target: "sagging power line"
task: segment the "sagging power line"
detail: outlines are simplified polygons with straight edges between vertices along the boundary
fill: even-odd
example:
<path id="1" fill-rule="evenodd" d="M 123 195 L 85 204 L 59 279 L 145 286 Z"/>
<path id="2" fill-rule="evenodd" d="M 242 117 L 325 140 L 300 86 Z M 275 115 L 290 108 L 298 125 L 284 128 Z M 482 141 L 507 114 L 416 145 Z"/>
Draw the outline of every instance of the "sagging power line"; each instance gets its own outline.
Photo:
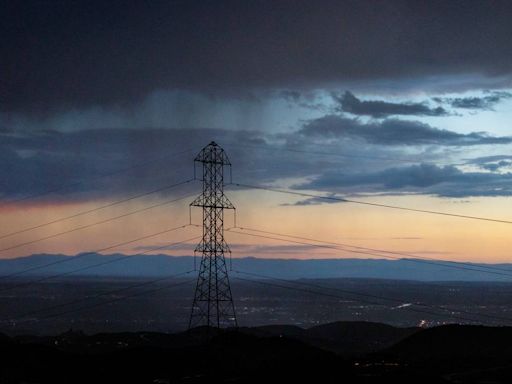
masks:
<path id="1" fill-rule="evenodd" d="M 93 296 L 90 296 L 67 302 L 30 311 L 18 314 L 8 319 L 7 318 L 0 321 L 10 321 L 15 318 L 20 319 L 61 308 L 70 306 L 102 297 L 127 291 L 133 289 L 155 284 L 156 283 L 172 279 L 192 273 L 195 271 L 192 270 L 174 274 L 160 278 L 150 280 L 139 283 L 133 284 L 119 288 L 105 291 Z M 51 315 L 53 317 L 61 316 L 63 312 L 59 312 Z M 70 313 L 70 310 L 63 313 Z M 43 320 L 48 317 L 42 317 Z M 79 311 L 83 309 L 82 308 L 77 310 Z"/>
<path id="2" fill-rule="evenodd" d="M 171 153 L 160 157 L 136 164 L 134 166 L 123 168 L 110 172 L 98 175 L 89 179 L 66 184 L 34 194 L 9 200 L 4 200 L 0 201 L 0 205 L 5 205 L 17 203 L 22 202 L 29 200 L 38 198 L 44 196 L 67 189 L 71 187 L 82 185 L 83 183 L 88 182 L 95 180 L 113 176 L 134 170 L 135 169 L 145 167 L 150 164 L 161 161 L 165 159 L 176 157 L 186 154 L 192 151 L 194 148 L 190 148 L 176 153 Z"/>
<path id="3" fill-rule="evenodd" d="M 72 313 L 80 312 L 85 311 L 101 306 L 111 304 L 117 302 L 123 301 L 135 297 L 145 295 L 172 288 L 193 282 L 193 279 L 189 279 L 184 281 L 165 285 L 160 287 L 135 293 L 130 295 L 126 295 L 121 297 L 97 303 L 70 310 L 63 312 L 56 313 L 41 317 L 40 319 L 48 319 L 63 316 Z M 10 319 L 6 321 L 13 321 Z"/>
<path id="4" fill-rule="evenodd" d="M 79 254 L 73 257 L 71 257 L 32 267 L 24 269 L 23 270 L 0 276 L 0 279 L 5 279 L 10 278 L 24 274 L 28 272 L 32 272 L 36 270 L 40 270 L 48 267 L 70 262 L 89 255 L 98 253 L 117 248 L 125 245 L 134 243 L 139 241 L 144 240 L 158 236 L 188 227 L 189 224 L 179 226 L 170 228 L 154 233 L 133 239 L 111 245 L 91 251 Z"/>
<path id="5" fill-rule="evenodd" d="M 311 198 L 315 198 L 330 201 L 334 201 L 357 204 L 393 209 L 421 213 L 453 217 L 465 219 L 477 220 L 507 224 L 512 224 L 512 221 L 476 216 L 458 214 L 439 211 L 418 209 L 409 207 L 386 204 L 356 200 L 355 200 L 332 196 L 327 196 L 316 194 L 292 191 L 268 186 L 253 185 L 242 183 L 233 183 L 231 184 L 242 188 L 262 190 L 284 194 L 287 194 Z"/>
<path id="6" fill-rule="evenodd" d="M 144 252 L 141 252 L 135 255 L 128 255 L 122 256 L 118 258 L 86 266 L 72 270 L 52 275 L 46 276 L 33 280 L 26 282 L 20 283 L 15 285 L 11 285 L 3 289 L 0 289 L 0 292 L 9 291 L 17 288 L 21 288 L 34 285 L 35 284 L 70 275 L 75 275 L 80 272 L 81 272 L 109 264 L 112 264 L 121 261 L 126 260 L 132 257 L 140 256 L 148 253 L 163 249 L 167 249 L 173 246 L 186 243 L 197 239 L 201 236 L 196 236 L 182 241 L 170 243 L 160 247 L 155 247 L 148 250 Z"/>
<path id="7" fill-rule="evenodd" d="M 473 271 L 503 276 L 507 276 L 512 277 L 512 271 L 504 268 L 480 265 L 470 263 L 455 261 L 446 261 L 432 258 L 428 258 L 408 253 L 371 248 L 340 243 L 305 237 L 286 234 L 258 229 L 243 227 L 235 227 L 229 229 L 230 232 L 250 236 L 283 241 L 321 248 L 334 249 L 355 253 L 381 257 L 389 259 L 400 260 L 416 263 L 430 264 L 440 266 L 468 271 Z M 236 231 L 236 229 L 244 230 L 302 240 L 303 241 L 290 240 Z M 389 254 L 402 256 L 403 257 L 390 256 Z M 310 243 L 312 241 L 321 244 Z M 345 249 L 347 248 L 356 248 L 354 249 Z"/>
<path id="8" fill-rule="evenodd" d="M 3 252 L 21 247 L 28 245 L 51 239 L 67 234 L 100 225 L 116 220 L 127 217 L 134 214 L 147 211 L 154 208 L 159 207 L 177 202 L 189 197 L 193 194 L 187 194 L 187 195 L 172 199 L 148 206 L 126 213 L 96 222 L 81 226 L 77 227 L 64 231 L 56 233 L 33 240 L 28 241 L 20 243 L 1 249 L 0 248 L 0 252 Z"/>
<path id="9" fill-rule="evenodd" d="M 41 228 L 67 220 L 68 220 L 92 213 L 108 208 L 128 202 L 157 193 L 169 190 L 194 181 L 192 178 L 188 180 L 182 181 L 177 183 L 171 184 L 155 189 L 135 195 L 103 205 L 86 210 L 74 213 L 74 214 L 56 219 L 43 223 L 21 229 L 1 235 L 0 236 L 0 240 L 9 237 Z"/>
<path id="10" fill-rule="evenodd" d="M 338 148 L 333 148 L 334 152 L 327 152 L 324 150 L 320 151 L 301 147 L 294 147 L 287 144 L 279 147 L 266 146 L 253 144 L 229 143 L 229 142 L 224 146 L 242 149 L 244 150 L 249 149 L 259 150 L 281 154 L 284 152 L 313 155 L 338 157 L 352 159 L 364 159 L 380 161 L 386 161 L 410 164 L 422 163 L 422 159 L 411 159 L 385 156 L 363 155 L 344 153 L 340 152 Z M 432 160 L 427 162 L 432 163 Z M 323 145 L 322 148 L 327 147 Z"/>
<path id="11" fill-rule="evenodd" d="M 302 288 L 279 284 L 271 283 L 267 281 L 235 277 L 235 279 L 256 284 L 271 286 L 306 293 L 333 298 L 347 300 L 347 297 L 335 294 L 317 291 L 307 288 Z M 440 317 L 446 317 L 462 321 L 473 323 L 480 322 L 478 320 L 460 315 L 457 315 L 456 312 L 465 312 L 467 311 L 455 310 L 448 308 L 443 308 L 443 311 L 450 312 L 446 315 L 424 309 L 412 308 L 409 306 L 402 306 L 399 308 L 408 311 Z M 262 278 L 269 280 L 284 281 L 288 283 L 300 285 L 307 287 L 311 287 L 311 285 L 306 283 L 275 278 L 258 274 Z M 358 298 L 354 301 L 372 305 L 383 305 L 383 303 L 379 301 L 370 301 L 372 300 Z M 403 303 L 403 300 L 386 298 L 375 295 L 371 295 L 374 299 L 381 300 L 390 300 L 396 303 Z M 347 294 L 365 297 L 370 296 L 363 293 L 354 291 L 342 290 Z M 491 315 L 483 315 L 496 320 L 505 320 L 509 322 L 512 321 L 512 319 L 493 316 Z M 316 288 L 335 290 L 340 290 L 336 288 L 322 287 L 316 286 Z M 245 272 L 235 270 L 235 273 L 248 274 Z M 470 314 L 478 317 L 483 314 L 469 313 Z"/>

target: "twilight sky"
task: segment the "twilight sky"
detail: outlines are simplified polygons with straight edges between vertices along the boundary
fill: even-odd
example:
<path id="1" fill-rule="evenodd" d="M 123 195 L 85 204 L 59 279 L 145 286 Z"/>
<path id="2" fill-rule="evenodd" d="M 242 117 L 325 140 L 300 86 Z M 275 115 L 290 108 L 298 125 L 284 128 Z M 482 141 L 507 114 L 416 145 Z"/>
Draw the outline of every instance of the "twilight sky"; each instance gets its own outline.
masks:
<path id="1" fill-rule="evenodd" d="M 188 204 L 201 187 L 197 182 L 156 193 L 58 223 L 10 236 L 4 235 L 186 180 L 192 176 L 192 158 L 213 139 L 225 148 L 233 164 L 233 181 L 401 206 L 508 220 L 512 220 L 512 2 L 502 1 L 203 1 L 32 1 L 0 3 L 0 250 L 1 259 L 37 253 L 75 253 L 95 250 L 188 222 Z M 230 187 L 225 191 L 237 208 L 239 225 L 442 259 L 511 263 L 509 225 L 340 203 Z M 325 250 L 227 233 L 235 256 L 288 257 L 372 257 L 339 251 Z M 132 253 L 199 235 L 198 229 L 189 228 L 108 251 Z M 14 248 L 19 244 L 118 216 L 190 194 L 189 198 L 50 239 Z M 170 254 L 189 254 L 193 244 L 174 249 Z M 200 221 L 199 211 L 194 211 L 194 221 Z"/>

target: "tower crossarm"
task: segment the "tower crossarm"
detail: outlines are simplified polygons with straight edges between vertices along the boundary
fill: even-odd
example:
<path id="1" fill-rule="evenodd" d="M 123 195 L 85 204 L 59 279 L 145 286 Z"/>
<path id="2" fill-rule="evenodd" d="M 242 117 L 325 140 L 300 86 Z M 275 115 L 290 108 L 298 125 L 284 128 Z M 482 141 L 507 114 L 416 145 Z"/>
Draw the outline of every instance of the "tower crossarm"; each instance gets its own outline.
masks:
<path id="1" fill-rule="evenodd" d="M 207 208 L 214 208 L 231 209 L 235 209 L 234 205 L 229 200 L 225 195 L 219 197 L 212 200 L 210 197 L 203 194 L 197 197 L 194 201 L 190 203 L 190 206 L 202 207 Z"/>

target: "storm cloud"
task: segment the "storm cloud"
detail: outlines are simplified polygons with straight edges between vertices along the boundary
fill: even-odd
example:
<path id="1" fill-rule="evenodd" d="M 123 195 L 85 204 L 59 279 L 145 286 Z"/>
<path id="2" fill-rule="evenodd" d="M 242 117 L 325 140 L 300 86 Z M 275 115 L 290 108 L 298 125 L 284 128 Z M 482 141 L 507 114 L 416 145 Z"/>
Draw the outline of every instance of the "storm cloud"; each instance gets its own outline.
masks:
<path id="1" fill-rule="evenodd" d="M 149 190 L 189 179 L 193 176 L 193 160 L 198 151 L 208 143 L 204 137 L 215 137 L 223 142 L 239 142 L 243 138 L 246 143 L 259 143 L 259 133 L 246 131 L 231 131 L 215 129 L 175 129 L 146 128 L 142 129 L 95 129 L 72 132 L 44 131 L 0 134 L 0 160 L 3 164 L 0 168 L 0 193 L 5 201 L 15 200 L 21 197 L 35 195 L 58 189 L 58 194 L 50 194 L 50 198 L 57 196 L 61 202 L 68 199 L 85 200 L 118 197 Z M 162 194 L 176 192 L 165 190 Z"/>
<path id="2" fill-rule="evenodd" d="M 405 167 L 391 168 L 376 172 L 360 173 L 345 173 L 332 170 L 324 173 L 309 182 L 294 186 L 298 189 L 306 189 L 358 193 L 394 193 L 398 192 L 428 194 L 444 197 L 499 196 L 512 196 L 512 173 L 501 174 L 477 172 L 464 172 L 453 166 L 440 166 L 429 164 L 421 164 Z"/>
<path id="3" fill-rule="evenodd" d="M 1 107 L 3 111 L 18 112 L 42 111 L 98 105 L 130 103 L 156 90 L 169 89 L 192 89 L 211 94 L 222 93 L 243 94 L 247 89 L 278 88 L 317 88 L 332 84 L 363 82 L 392 81 L 395 89 L 401 81 L 410 84 L 412 78 L 427 83 L 434 77 L 471 74 L 490 79 L 497 87 L 509 85 L 512 72 L 512 47 L 510 43 L 512 4 L 508 1 L 483 2 L 479 1 L 445 1 L 413 2 L 404 0 L 382 1 L 246 1 L 222 0 L 213 2 L 205 1 L 126 2 L 118 1 L 7 1 L 0 4 Z"/>
<path id="4" fill-rule="evenodd" d="M 443 129 L 436 128 L 422 122 L 393 119 L 389 119 L 379 122 L 366 122 L 337 115 L 328 115 L 308 122 L 300 129 L 300 134 L 310 137 L 344 139 L 361 139 L 369 143 L 376 144 L 401 146 L 406 145 L 429 145 L 452 146 L 469 146 L 491 144 L 512 144 L 512 137 L 496 137 L 480 132 L 474 132 L 465 134 Z"/>
<path id="5" fill-rule="evenodd" d="M 267 144 L 273 135 L 251 130 L 231 130 L 211 128 L 198 128 L 176 129 L 147 127 L 138 129 L 109 128 L 62 132 L 54 130 L 0 133 L 0 160 L 3 165 L 0 169 L 0 195 L 3 202 L 7 202 L 57 189 L 57 193 L 49 193 L 48 198 L 64 202 L 70 200 L 78 201 L 108 198 L 120 198 L 193 178 L 193 160 L 202 147 L 214 140 L 224 147 L 233 165 L 233 174 L 238 182 L 265 183 L 288 177 L 300 177 L 313 174 L 318 166 L 332 167 L 341 166 L 336 159 L 319 159 L 313 162 L 301 153 L 279 152 L 281 147 Z M 175 194 L 175 190 L 164 190 L 160 195 Z"/>
<path id="6" fill-rule="evenodd" d="M 487 170 L 493 172 L 512 166 L 512 156 L 508 155 L 496 155 L 492 156 L 477 157 L 468 161 L 467 160 L 467 164 L 474 165 L 478 166 L 479 168 Z"/>
<path id="7" fill-rule="evenodd" d="M 376 192 L 383 193 L 408 191 L 412 193 L 435 194 L 442 196 L 486 196 L 509 195 L 512 187 L 512 174 L 488 172 L 510 163 L 510 156 L 504 155 L 478 158 L 466 161 L 467 165 L 476 165 L 487 172 L 466 173 L 453 166 L 440 166 L 424 164 L 405 167 L 396 167 L 402 145 L 370 149 L 368 145 L 354 145 L 353 141 L 338 141 L 339 152 L 350 156 L 341 158 L 333 155 L 337 152 L 325 155 L 299 143 L 294 145 L 294 152 L 289 152 L 289 142 L 282 139 L 301 138 L 305 133 L 292 132 L 279 136 L 253 131 L 234 131 L 209 128 L 197 129 L 175 129 L 146 128 L 142 129 L 95 129 L 72 132 L 45 131 L 27 132 L 4 132 L 0 134 L 0 160 L 3 165 L 0 169 L 0 193 L 4 202 L 56 189 L 60 190 L 47 197 L 62 202 L 122 198 L 189 179 L 193 176 L 193 159 L 200 148 L 207 144 L 205 137 L 212 138 L 225 148 L 233 164 L 234 182 L 253 184 L 281 183 L 283 179 L 309 179 L 298 187 L 332 193 L 357 193 Z M 322 203 L 319 199 L 308 199 L 291 205 L 310 205 Z M 161 191 L 159 197 L 183 193 L 182 189 Z M 386 162 L 384 155 L 395 153 L 396 157 L 388 157 Z M 456 137 L 460 141 L 466 138 Z"/>
<path id="8" fill-rule="evenodd" d="M 454 108 L 466 109 L 481 110 L 493 110 L 494 106 L 506 99 L 512 98 L 512 93 L 508 92 L 500 91 L 495 91 L 487 95 L 479 97 L 478 96 L 470 97 L 447 98 L 443 98 L 439 97 L 432 99 L 440 103 L 445 103 L 450 105 Z"/>
<path id="9" fill-rule="evenodd" d="M 365 115 L 380 118 L 397 115 L 437 116 L 444 116 L 449 114 L 443 107 L 430 108 L 426 103 L 393 103 L 379 100 L 363 101 L 357 98 L 355 95 L 348 91 L 347 91 L 341 95 L 334 95 L 335 100 L 340 104 L 338 110 L 355 115 Z"/>

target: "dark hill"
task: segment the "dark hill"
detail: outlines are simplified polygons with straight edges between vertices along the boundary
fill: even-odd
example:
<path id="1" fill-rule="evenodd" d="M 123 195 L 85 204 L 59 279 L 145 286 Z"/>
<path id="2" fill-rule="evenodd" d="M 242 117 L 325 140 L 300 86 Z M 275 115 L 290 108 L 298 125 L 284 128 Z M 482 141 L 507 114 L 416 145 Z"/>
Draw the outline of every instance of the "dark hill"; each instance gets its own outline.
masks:
<path id="1" fill-rule="evenodd" d="M 297 326 L 293 325 L 265 325 L 267 326 L 247 327 L 243 327 L 239 330 L 244 333 L 249 334 L 260 337 L 277 337 L 281 336 L 301 338 L 307 336 L 307 330 Z"/>
<path id="2" fill-rule="evenodd" d="M 368 322 L 335 322 L 304 329 L 296 326 L 286 325 L 276 325 L 248 328 L 241 328 L 242 332 L 261 337 L 278 336 L 284 336 L 290 338 L 299 340 L 311 345 L 330 350 L 345 356 L 349 356 L 360 355 L 378 351 L 393 345 L 405 338 L 419 331 L 419 328 L 399 328 L 384 324 Z"/>
<path id="3" fill-rule="evenodd" d="M 286 338 L 260 338 L 238 332 L 221 332 L 200 342 L 194 335 L 187 341 L 187 334 L 176 335 L 174 340 L 172 335 L 139 333 L 85 336 L 76 334 L 56 337 L 52 343 L 50 338 L 41 339 L 37 343 L 35 338 L 29 341 L 26 337 L 23 342 L 17 340 L 0 342 L 0 352 L 2 356 L 2 368 L 0 372 L 0 383 L 149 383 L 196 383 L 217 382 L 252 383 L 277 380 L 282 381 L 305 379 L 309 381 L 334 382 L 341 374 L 348 379 L 353 376 L 351 365 L 332 353 Z"/>
<path id="4" fill-rule="evenodd" d="M 0 383 L 197 383 L 216 382 L 249 383 L 302 381 L 328 383 L 372 383 L 391 382 L 395 384 L 410 383 L 510 383 L 512 378 L 512 328 L 456 325 L 449 325 L 429 329 L 397 328 L 382 324 L 359 322 L 337 322 L 305 329 L 289 325 L 222 330 L 197 328 L 189 332 L 170 334 L 143 332 L 87 335 L 81 332 L 72 331 L 53 337 L 0 337 L 0 352 L 2 359 Z M 338 349 L 342 354 L 333 353 Z"/>
<path id="5" fill-rule="evenodd" d="M 312 339 L 317 339 L 325 341 L 323 347 L 334 350 L 339 353 L 346 354 L 364 354 L 381 350 L 389 347 L 420 330 L 419 328 L 399 328 L 384 324 L 368 322 L 337 322 L 316 326 L 307 330 L 308 336 Z"/>
<path id="6" fill-rule="evenodd" d="M 390 348 L 387 352 L 401 358 L 413 361 L 418 360 L 423 361 L 428 360 L 461 359 L 487 359 L 500 360 L 504 358 L 510 360 L 512 357 L 512 327 L 493 327 L 466 325 L 454 325 L 442 326 L 426 329 L 407 338 Z"/>
<path id="7" fill-rule="evenodd" d="M 384 353 L 373 356 L 372 360 L 390 361 L 409 367 L 404 371 L 425 372 L 444 378 L 450 382 L 467 383 L 512 383 L 512 327 L 491 327 L 464 325 L 445 325 L 421 331 L 405 339 L 388 349 Z"/>

